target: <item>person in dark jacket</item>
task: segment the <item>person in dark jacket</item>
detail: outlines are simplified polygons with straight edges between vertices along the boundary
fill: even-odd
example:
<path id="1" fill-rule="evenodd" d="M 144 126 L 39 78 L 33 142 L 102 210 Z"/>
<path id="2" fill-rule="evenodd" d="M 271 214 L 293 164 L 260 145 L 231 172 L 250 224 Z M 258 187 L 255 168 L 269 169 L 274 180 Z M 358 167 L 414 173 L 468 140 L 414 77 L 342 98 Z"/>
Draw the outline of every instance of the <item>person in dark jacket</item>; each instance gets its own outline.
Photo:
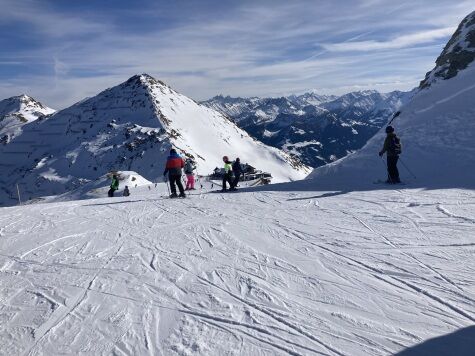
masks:
<path id="1" fill-rule="evenodd" d="M 164 177 L 168 172 L 168 176 L 170 184 L 171 193 L 170 198 L 177 198 L 176 186 L 178 186 L 180 193 L 179 197 L 186 197 L 183 186 L 181 180 L 182 174 L 182 170 L 184 167 L 184 162 L 175 149 L 171 149 L 170 154 L 167 159 L 166 168 L 164 172 Z"/>
<path id="2" fill-rule="evenodd" d="M 223 158 L 224 166 L 224 172 L 222 186 L 222 190 L 223 192 L 227 191 L 227 188 L 226 183 L 230 183 L 229 184 L 231 190 L 233 187 L 233 179 L 232 181 L 233 175 L 232 164 L 229 160 L 228 156 L 224 156 Z"/>
<path id="3" fill-rule="evenodd" d="M 128 186 L 125 186 L 123 193 L 123 196 L 126 197 L 130 196 L 130 192 Z"/>
<path id="4" fill-rule="evenodd" d="M 388 126 L 386 129 L 387 136 L 384 142 L 383 149 L 378 153 L 381 158 L 386 152 L 387 156 L 387 162 L 388 178 L 386 183 L 392 184 L 401 183 L 397 166 L 397 163 L 399 159 L 400 148 L 400 144 L 399 140 L 396 135 L 392 126 Z"/>
<path id="5" fill-rule="evenodd" d="M 108 196 L 110 197 L 114 197 L 114 193 L 117 189 L 118 190 L 119 185 L 119 181 L 117 176 L 115 173 L 112 178 L 112 183 L 111 181 L 110 189 L 108 192 Z"/>
<path id="6" fill-rule="evenodd" d="M 237 185 L 239 182 L 240 177 L 243 172 L 240 161 L 240 158 L 236 158 L 232 165 L 232 169 L 234 176 L 233 184 L 232 185 L 231 190 L 236 190 Z"/>

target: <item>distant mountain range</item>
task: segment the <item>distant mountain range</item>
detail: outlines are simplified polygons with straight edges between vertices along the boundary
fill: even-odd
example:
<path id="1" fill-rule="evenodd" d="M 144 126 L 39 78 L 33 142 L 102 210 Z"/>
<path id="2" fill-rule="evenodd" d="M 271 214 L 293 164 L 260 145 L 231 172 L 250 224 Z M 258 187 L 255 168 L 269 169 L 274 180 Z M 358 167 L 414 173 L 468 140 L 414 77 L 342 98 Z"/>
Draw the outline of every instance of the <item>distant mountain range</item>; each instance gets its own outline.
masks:
<path id="1" fill-rule="evenodd" d="M 317 167 L 336 160 L 362 147 L 381 127 L 385 125 L 393 114 L 411 97 L 412 93 L 397 91 L 384 94 L 374 91 L 360 91 L 346 94 L 341 96 L 327 95 L 320 95 L 314 92 L 277 98 L 235 98 L 228 96 L 217 96 L 202 103 L 232 118 L 238 126 L 247 131 L 250 135 L 266 144 L 282 149 L 294 156 L 309 166 Z"/>

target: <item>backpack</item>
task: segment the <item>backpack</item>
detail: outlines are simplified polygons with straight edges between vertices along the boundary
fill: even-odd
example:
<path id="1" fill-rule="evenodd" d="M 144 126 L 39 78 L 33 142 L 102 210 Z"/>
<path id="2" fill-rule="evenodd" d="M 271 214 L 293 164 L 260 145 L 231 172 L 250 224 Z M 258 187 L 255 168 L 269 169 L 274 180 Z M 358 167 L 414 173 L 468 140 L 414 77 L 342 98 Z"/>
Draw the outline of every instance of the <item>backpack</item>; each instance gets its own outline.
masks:
<path id="1" fill-rule="evenodd" d="M 401 154 L 402 152 L 402 147 L 400 139 L 395 134 L 390 141 L 389 146 L 389 150 L 392 154 L 397 155 Z"/>
<path id="2" fill-rule="evenodd" d="M 184 170 L 185 170 L 185 174 L 192 174 L 193 172 L 193 166 L 191 162 L 187 162 L 185 165 Z"/>

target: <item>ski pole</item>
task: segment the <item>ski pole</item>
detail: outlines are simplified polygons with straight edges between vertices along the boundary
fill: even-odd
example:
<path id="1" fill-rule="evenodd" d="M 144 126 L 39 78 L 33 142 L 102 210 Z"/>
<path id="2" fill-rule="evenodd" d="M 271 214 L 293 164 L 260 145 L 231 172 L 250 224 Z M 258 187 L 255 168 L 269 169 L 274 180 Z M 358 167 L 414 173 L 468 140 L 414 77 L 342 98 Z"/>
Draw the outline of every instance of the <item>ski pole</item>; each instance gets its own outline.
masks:
<path id="1" fill-rule="evenodd" d="M 20 192 L 18 184 L 16 184 L 17 192 L 19 203 L 19 205 L 22 205 L 20 194 Z"/>
<path id="2" fill-rule="evenodd" d="M 414 179 L 417 179 L 413 172 L 408 168 L 401 158 L 398 159 L 402 162 L 401 163 L 408 172 L 412 175 Z"/>
<path id="3" fill-rule="evenodd" d="M 165 182 L 167 187 L 168 193 L 169 196 L 171 194 L 168 182 L 168 180 L 169 179 L 165 178 Z"/>

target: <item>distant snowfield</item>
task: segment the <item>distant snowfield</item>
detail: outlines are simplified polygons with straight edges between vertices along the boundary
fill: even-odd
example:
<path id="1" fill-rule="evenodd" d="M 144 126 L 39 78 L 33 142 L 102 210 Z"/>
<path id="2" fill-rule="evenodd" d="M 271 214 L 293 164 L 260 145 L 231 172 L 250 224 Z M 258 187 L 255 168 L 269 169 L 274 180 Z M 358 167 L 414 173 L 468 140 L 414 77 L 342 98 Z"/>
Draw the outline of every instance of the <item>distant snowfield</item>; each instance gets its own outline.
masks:
<path id="1" fill-rule="evenodd" d="M 54 355 L 59 354 L 114 355 L 200 355 L 389 355 L 437 336 L 445 335 L 475 324 L 475 190 L 380 190 L 342 194 L 331 192 L 247 192 L 220 194 L 197 191 L 186 200 L 165 200 L 166 188 L 161 185 L 132 188 L 129 198 L 105 198 L 4 208 L 0 208 L 0 354 L 5 355 Z"/>

